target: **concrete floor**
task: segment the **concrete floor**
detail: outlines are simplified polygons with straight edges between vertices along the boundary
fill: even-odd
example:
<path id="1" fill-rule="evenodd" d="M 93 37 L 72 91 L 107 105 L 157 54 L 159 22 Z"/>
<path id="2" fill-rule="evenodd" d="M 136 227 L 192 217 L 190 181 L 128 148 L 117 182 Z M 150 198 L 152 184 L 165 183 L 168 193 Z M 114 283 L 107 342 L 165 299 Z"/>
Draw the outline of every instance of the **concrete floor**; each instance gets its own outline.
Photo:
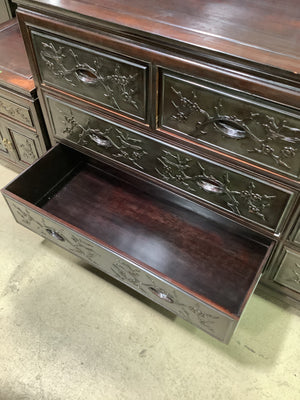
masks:
<path id="1" fill-rule="evenodd" d="M 277 399 L 300 400 L 300 323 L 299 312 L 280 303 L 254 295 L 229 346 L 225 346 L 182 320 L 112 281 L 66 252 L 15 223 L 2 197 L 0 205 L 0 400 L 53 400 L 155 400 L 202 400 L 244 400 Z M 0 187 L 4 186 L 17 174 L 0 165 Z"/>

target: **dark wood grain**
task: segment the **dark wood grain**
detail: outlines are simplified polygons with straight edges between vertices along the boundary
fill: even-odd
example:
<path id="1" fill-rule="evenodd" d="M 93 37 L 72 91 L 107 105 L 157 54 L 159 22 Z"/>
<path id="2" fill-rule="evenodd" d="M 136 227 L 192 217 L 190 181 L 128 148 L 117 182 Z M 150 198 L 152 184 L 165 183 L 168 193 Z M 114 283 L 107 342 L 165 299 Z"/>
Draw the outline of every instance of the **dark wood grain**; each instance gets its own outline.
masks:
<path id="1" fill-rule="evenodd" d="M 24 89 L 31 92 L 35 86 L 33 80 L 22 37 L 16 19 L 13 19 L 0 26 L 0 83 L 13 85 Z"/>
<path id="2" fill-rule="evenodd" d="M 72 17 L 77 13 L 81 14 L 86 17 L 107 21 L 152 34 L 158 33 L 166 38 L 237 56 L 242 58 L 288 70 L 296 75 L 300 72 L 299 62 L 300 44 L 299 4 L 297 0 L 288 0 L 284 2 L 279 0 L 249 1 L 230 0 L 225 2 L 200 0 L 189 0 L 182 2 L 171 0 L 146 2 L 135 0 L 128 2 L 123 2 L 116 0 L 93 1 L 61 0 L 56 1 L 40 0 L 33 1 L 19 0 L 20 4 L 29 4 L 29 7 L 41 7 L 45 6 L 58 12 L 62 9 L 68 10 L 64 13 Z"/>
<path id="3" fill-rule="evenodd" d="M 261 265 L 267 249 L 264 245 L 242 238 L 209 220 L 177 206 L 141 192 L 132 186 L 122 183 L 118 179 L 103 175 L 99 170 L 87 164 L 42 207 L 48 212 L 96 237 L 103 242 L 122 251 L 138 261 L 148 265 L 171 279 L 218 304 L 232 313 L 238 314 Z"/>

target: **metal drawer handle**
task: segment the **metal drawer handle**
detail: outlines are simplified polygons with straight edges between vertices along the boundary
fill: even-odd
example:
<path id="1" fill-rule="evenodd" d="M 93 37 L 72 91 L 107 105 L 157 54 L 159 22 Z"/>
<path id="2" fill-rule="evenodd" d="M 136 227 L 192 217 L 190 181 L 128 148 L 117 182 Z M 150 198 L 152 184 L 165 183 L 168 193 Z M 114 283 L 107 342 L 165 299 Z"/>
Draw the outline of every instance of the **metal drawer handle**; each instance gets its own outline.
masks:
<path id="1" fill-rule="evenodd" d="M 218 119 L 220 120 L 214 121 L 214 124 L 218 130 L 222 132 L 222 134 L 229 138 L 236 139 L 242 139 L 246 137 L 247 133 L 244 128 L 237 123 L 236 122 L 223 119 Z"/>
<path id="2" fill-rule="evenodd" d="M 90 70 L 89 69 L 79 68 L 77 69 L 76 69 L 75 73 L 78 79 L 82 82 L 89 85 L 95 84 L 98 82 L 98 78 L 96 74 Z"/>
<path id="3" fill-rule="evenodd" d="M 198 182 L 198 184 L 204 191 L 214 193 L 222 193 L 224 192 L 224 188 L 222 184 L 209 179 L 202 178 L 201 181 Z"/>
<path id="4" fill-rule="evenodd" d="M 174 300 L 166 294 L 160 291 L 153 287 L 149 287 L 149 290 L 155 295 L 161 299 L 167 301 L 165 302 L 174 303 Z"/>
<path id="5" fill-rule="evenodd" d="M 49 228 L 47 228 L 46 231 L 49 235 L 56 239 L 60 241 L 64 241 L 66 239 L 62 238 L 64 237 L 62 236 L 54 230 Z"/>
<path id="6" fill-rule="evenodd" d="M 2 140 L 3 145 L 7 150 L 11 150 L 13 149 L 12 142 L 5 138 Z"/>
<path id="7" fill-rule="evenodd" d="M 98 136 L 94 134 L 90 134 L 89 136 L 91 140 L 95 142 L 99 146 L 108 148 L 112 146 L 111 142 L 107 139 L 103 139 Z"/>

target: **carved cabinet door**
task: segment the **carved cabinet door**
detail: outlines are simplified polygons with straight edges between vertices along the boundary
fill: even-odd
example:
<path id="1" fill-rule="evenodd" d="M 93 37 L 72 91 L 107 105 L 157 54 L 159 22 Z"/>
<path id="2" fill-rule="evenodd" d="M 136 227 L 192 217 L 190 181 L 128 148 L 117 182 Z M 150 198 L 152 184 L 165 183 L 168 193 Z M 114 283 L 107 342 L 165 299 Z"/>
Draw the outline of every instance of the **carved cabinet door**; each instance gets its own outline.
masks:
<path id="1" fill-rule="evenodd" d="M 5 156 L 11 160 L 17 162 L 22 166 L 26 166 L 31 164 L 37 160 L 42 153 L 42 151 L 37 134 L 14 124 L 8 124 L 10 123 L 0 126 L 0 154 Z"/>

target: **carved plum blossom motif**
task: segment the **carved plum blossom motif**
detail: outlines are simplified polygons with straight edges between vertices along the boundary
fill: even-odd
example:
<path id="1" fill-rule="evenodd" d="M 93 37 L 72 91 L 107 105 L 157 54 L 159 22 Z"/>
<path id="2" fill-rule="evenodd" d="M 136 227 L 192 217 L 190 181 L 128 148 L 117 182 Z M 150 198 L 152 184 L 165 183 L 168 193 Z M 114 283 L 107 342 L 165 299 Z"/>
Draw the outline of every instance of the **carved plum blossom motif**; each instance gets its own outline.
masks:
<path id="1" fill-rule="evenodd" d="M 188 157 L 175 153 L 163 150 L 162 155 L 158 157 L 159 167 L 156 168 L 157 173 L 166 181 L 176 183 L 181 187 L 190 191 L 195 192 L 200 190 L 224 197 L 227 206 L 230 210 L 239 215 L 244 215 L 245 210 L 249 213 L 254 214 L 265 222 L 266 218 L 263 211 L 270 206 L 270 201 L 276 197 L 255 192 L 255 183 L 249 180 L 247 188 L 243 190 L 234 190 L 231 186 L 229 172 L 225 172 L 221 178 L 218 178 L 213 175 L 208 173 L 201 163 L 197 161 L 197 172 L 189 172 L 192 167 L 193 160 Z"/>
<path id="2" fill-rule="evenodd" d="M 141 271 L 122 260 L 118 259 L 113 263 L 112 270 L 112 275 L 119 280 L 137 289 L 138 291 L 147 295 L 155 293 L 157 298 L 158 297 L 169 304 L 167 305 L 172 308 L 175 307 L 176 314 L 189 321 L 196 321 L 198 325 L 215 335 L 215 330 L 214 325 L 220 318 L 218 315 L 204 311 L 204 308 L 199 304 L 195 302 L 188 302 L 184 303 L 178 298 L 177 291 L 171 288 L 168 290 L 163 289 L 151 276 L 142 274 Z"/>
<path id="3" fill-rule="evenodd" d="M 122 158 L 123 159 L 130 162 L 143 171 L 143 167 L 140 163 L 140 161 L 147 152 L 143 149 L 141 140 L 133 137 L 128 133 L 112 126 L 103 130 L 89 127 L 89 121 L 84 126 L 76 120 L 71 109 L 69 116 L 64 115 L 64 123 L 65 127 L 62 133 L 66 138 L 70 138 L 78 144 L 83 145 L 88 147 L 93 142 L 99 146 L 104 148 L 109 149 L 110 156 L 116 159 Z"/>
<path id="4" fill-rule="evenodd" d="M 6 115 L 15 119 L 17 119 L 24 123 L 28 125 L 32 125 L 32 122 L 29 116 L 29 110 L 22 108 L 6 99 L 0 99 L 0 112 Z"/>
<path id="5" fill-rule="evenodd" d="M 247 117 L 242 119 L 234 114 L 226 115 L 221 97 L 214 108 L 214 112 L 211 116 L 207 111 L 200 107 L 197 96 L 193 90 L 191 98 L 184 96 L 181 91 L 170 87 L 177 97 L 176 101 L 172 100 L 171 102 L 176 111 L 172 118 L 180 122 L 185 122 L 195 113 L 199 116 L 195 128 L 194 136 L 207 134 L 207 130 L 209 126 L 213 125 L 215 129 L 221 133 L 225 138 L 239 140 L 248 139 L 253 143 L 253 147 L 247 150 L 250 153 L 262 154 L 272 159 L 275 164 L 290 169 L 290 165 L 288 164 L 288 160 L 296 156 L 298 149 L 297 144 L 300 143 L 300 129 L 288 125 L 288 123 L 285 119 L 275 118 L 264 113 L 250 112 Z M 262 127 L 265 134 L 263 138 L 257 136 L 253 127 L 256 125 Z M 274 145 L 275 143 L 281 147 L 279 149 L 275 149 Z"/>
<path id="6" fill-rule="evenodd" d="M 95 264 L 95 260 L 99 260 L 99 254 L 95 252 L 93 244 L 70 231 L 65 231 L 63 227 L 57 227 L 53 224 L 48 222 L 43 216 L 35 213 L 22 206 L 15 203 L 10 203 L 12 207 L 15 211 L 13 212 L 17 220 L 25 226 L 47 239 L 51 239 L 56 238 L 55 243 L 64 243 L 64 247 L 75 254 Z"/>
<path id="7" fill-rule="evenodd" d="M 18 147 L 22 152 L 22 159 L 23 159 L 27 160 L 30 163 L 34 162 L 37 159 L 36 154 L 32 147 L 32 143 L 27 139 L 26 139 L 25 143 L 20 144 Z"/>
<path id="8" fill-rule="evenodd" d="M 138 109 L 138 105 L 134 98 L 136 92 L 135 85 L 137 74 L 126 74 L 122 73 L 120 65 L 116 61 L 113 74 L 107 74 L 104 70 L 104 58 L 96 55 L 92 65 L 80 61 L 79 57 L 73 49 L 60 46 L 57 49 L 52 42 L 48 43 L 42 42 L 43 48 L 40 53 L 41 57 L 51 72 L 55 75 L 63 79 L 72 86 L 76 86 L 80 81 L 91 86 L 101 86 L 104 92 L 104 96 L 109 100 L 114 108 L 121 109 L 117 96 L 119 94 L 123 101 Z M 68 61 L 68 66 L 66 66 L 66 61 Z M 72 66 L 69 66 L 71 60 Z"/>
<path id="9" fill-rule="evenodd" d="M 294 276 L 293 275 L 293 280 L 296 284 L 300 285 L 300 266 L 299 264 L 295 264 L 295 268 L 294 266 L 293 272 Z"/>

